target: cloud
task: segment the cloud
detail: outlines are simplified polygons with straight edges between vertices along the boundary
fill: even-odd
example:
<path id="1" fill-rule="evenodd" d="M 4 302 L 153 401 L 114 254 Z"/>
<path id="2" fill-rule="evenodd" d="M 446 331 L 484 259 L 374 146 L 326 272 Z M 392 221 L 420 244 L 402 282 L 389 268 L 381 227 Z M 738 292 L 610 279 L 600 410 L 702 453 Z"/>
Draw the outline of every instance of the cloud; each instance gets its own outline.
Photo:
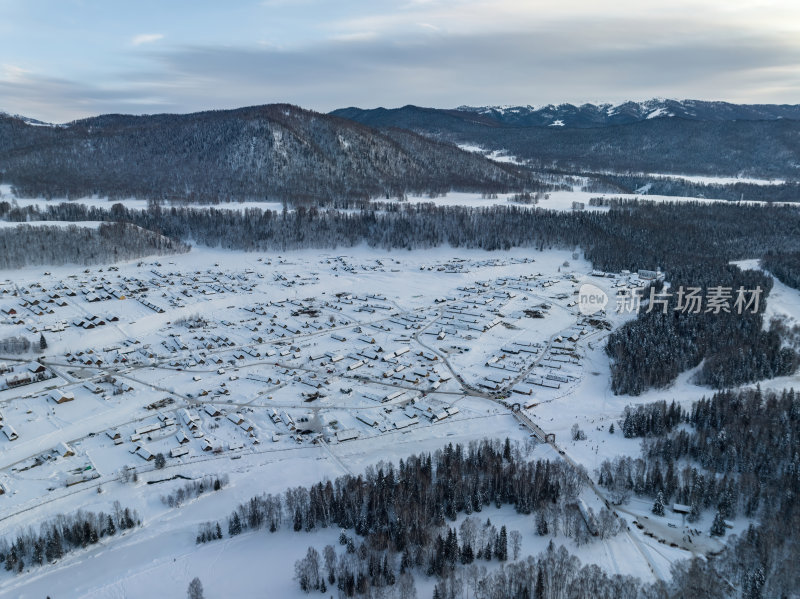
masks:
<path id="1" fill-rule="evenodd" d="M 349 42 L 360 42 L 365 41 L 372 40 L 378 37 L 375 32 L 354 32 L 352 33 L 342 34 L 336 35 L 332 38 L 336 41 Z"/>
<path id="2" fill-rule="evenodd" d="M 664 35 L 661 28 L 669 24 L 637 22 L 638 32 L 633 30 L 633 23 L 618 23 L 613 26 L 587 25 L 583 39 L 568 38 L 558 28 L 533 35 L 523 32 L 494 35 L 409 36 L 401 40 L 380 38 L 353 39 L 349 44 L 332 43 L 291 50 L 214 47 L 184 47 L 156 54 L 165 74 L 187 93 L 203 93 L 206 100 L 232 105 L 254 102 L 288 101 L 323 110 L 345 105 L 395 106 L 407 103 L 453 107 L 465 103 L 526 103 L 571 101 L 643 99 L 654 96 L 763 101 L 756 91 L 763 88 L 786 89 L 785 102 L 800 83 L 800 49 L 791 38 L 743 36 L 734 31 L 715 34 L 701 28 L 675 36 Z"/>
<path id="3" fill-rule="evenodd" d="M 5 110 L 13 114 L 20 114 L 51 122 L 64 122 L 104 113 L 119 112 L 134 112 L 138 113 L 175 111 L 183 109 L 161 93 L 163 87 L 157 84 L 139 85 L 114 88 L 104 88 L 66 79 L 38 75 L 26 72 L 17 75 L 14 79 L 0 79 L 0 96 L 2 103 L 0 110 Z"/>
<path id="4" fill-rule="evenodd" d="M 3 64 L 0 70 L 1 75 L 0 77 L 0 81 L 17 82 L 22 81 L 28 72 L 28 71 L 17 66 L 8 64 Z"/>
<path id="5" fill-rule="evenodd" d="M 594 15 L 537 21 L 535 28 L 527 21 L 506 25 L 503 35 L 497 35 L 495 26 L 474 31 L 464 25 L 475 15 L 462 16 L 432 35 L 440 20 L 420 20 L 417 14 L 407 16 L 410 30 L 399 33 L 383 28 L 324 29 L 319 41 L 300 46 L 276 45 L 151 45 L 136 52 L 138 63 L 92 84 L 18 71 L 0 70 L 0 108 L 46 120 L 61 120 L 105 112 L 192 111 L 285 101 L 324 111 L 344 106 L 400 106 L 409 103 L 447 108 L 465 104 L 534 104 L 566 102 L 639 100 L 656 96 L 746 102 L 797 102 L 800 92 L 800 42 L 792 32 L 760 31 L 738 24 L 708 26 L 706 22 L 660 14 L 651 18 L 640 15 L 599 19 Z M 442 4 L 431 2 L 432 11 Z"/>
<path id="6" fill-rule="evenodd" d="M 164 34 L 156 34 L 152 33 L 150 34 L 141 34 L 137 35 L 132 38 L 131 43 L 135 46 L 139 46 L 144 44 L 148 44 L 156 42 L 164 38 Z"/>

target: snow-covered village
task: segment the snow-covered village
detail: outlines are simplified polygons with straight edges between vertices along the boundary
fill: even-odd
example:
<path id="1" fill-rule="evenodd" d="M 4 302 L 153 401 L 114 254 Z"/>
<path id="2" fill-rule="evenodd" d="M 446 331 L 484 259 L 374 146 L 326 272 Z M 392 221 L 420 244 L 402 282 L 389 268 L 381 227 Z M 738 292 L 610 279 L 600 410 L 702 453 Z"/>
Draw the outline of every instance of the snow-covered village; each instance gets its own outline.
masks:
<path id="1" fill-rule="evenodd" d="M 112 587 L 130 597 L 179 593 L 184 581 L 167 575 L 178 559 L 188 574 L 221 568 L 227 576 L 202 578 L 207 589 L 251 589 L 254 581 L 245 574 L 265 556 L 246 547 L 258 539 L 228 537 L 223 554 L 213 541 L 195 547 L 203 526 L 253 496 L 386 467 L 412 454 L 470 445 L 487 438 L 509 439 L 523 460 L 564 460 L 578 477 L 560 509 L 542 516 L 548 533 L 536 532 L 536 517 L 525 518 L 507 507 L 485 506 L 480 516 L 519 534 L 517 554 L 543 552 L 551 541 L 566 545 L 584 562 L 601 566 L 608 574 L 666 577 L 674 560 L 723 548 L 704 518 L 687 520 L 691 508 L 674 501 L 654 518 L 649 501 L 635 499 L 620 507 L 617 488 L 599 486 L 592 475 L 609 455 L 638 454 L 640 442 L 624 432 L 620 417 L 631 398 L 613 396 L 608 387 L 608 362 L 602 347 L 611 330 L 632 316 L 611 309 L 587 316 L 580 311 L 578 291 L 587 282 L 614 296 L 647 286 L 660 272 L 598 272 L 576 254 L 562 251 L 501 253 L 436 251 L 335 253 L 303 251 L 271 256 L 197 249 L 188 254 L 92 268 L 25 269 L 0 282 L 1 337 L 37 339 L 35 359 L 4 359 L 0 392 L 2 525 L 6 531 L 24 531 L 32 520 L 80 510 L 108 514 L 132 509 L 139 525 L 55 560 L 57 564 L 30 578 L 6 572 L 4 585 L 25 597 L 46 593 L 69 566 L 82 568 L 75 592 Z M 289 572 L 308 544 L 338 541 L 339 527 L 276 531 L 279 540 L 267 539 L 269 560 Z M 707 391 L 685 383 L 657 396 L 687 407 Z M 778 308 L 800 320 L 798 291 L 784 288 Z M 281 597 L 295 594 L 293 578 L 264 580 L 264 590 L 281 588 Z M 746 528 L 747 518 L 724 521 L 733 530 Z M 141 572 L 130 564 L 153 552 Z"/>
<path id="2" fill-rule="evenodd" d="M 167 2 L 0 0 L 0 599 L 796 599 L 800 599 L 800 109 L 800 4 L 789 0 L 614 3 L 493 0 Z"/>

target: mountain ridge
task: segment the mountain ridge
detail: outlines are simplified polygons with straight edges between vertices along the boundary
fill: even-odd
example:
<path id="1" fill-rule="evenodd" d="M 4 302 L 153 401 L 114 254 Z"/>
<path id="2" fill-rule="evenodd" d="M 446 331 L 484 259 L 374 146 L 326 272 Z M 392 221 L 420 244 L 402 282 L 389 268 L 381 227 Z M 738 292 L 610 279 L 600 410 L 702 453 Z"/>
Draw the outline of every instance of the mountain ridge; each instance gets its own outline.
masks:
<path id="1" fill-rule="evenodd" d="M 378 117 L 386 117 L 392 114 L 415 111 L 435 112 L 452 117 L 467 120 L 475 117 L 479 123 L 513 127 L 546 127 L 550 126 L 588 128 L 629 124 L 655 118 L 680 118 L 699 121 L 719 121 L 800 120 L 800 105 L 778 104 L 737 104 L 721 101 L 655 99 L 641 101 L 627 101 L 619 103 L 586 103 L 578 105 L 569 103 L 538 105 L 499 105 L 475 106 L 463 105 L 449 110 L 408 105 L 393 109 L 382 108 L 366 109 L 355 107 L 340 108 L 328 113 L 363 122 L 369 113 L 376 123 Z"/>
<path id="2" fill-rule="evenodd" d="M 648 103 L 624 103 L 617 105 L 559 105 L 557 113 L 548 107 L 512 108 L 473 107 L 469 110 L 424 108 L 410 105 L 395 109 L 339 109 L 330 113 L 380 129 L 399 127 L 433 138 L 463 145 L 474 145 L 489 151 L 504 151 L 528 162 L 536 168 L 569 171 L 598 170 L 736 176 L 794 179 L 800 178 L 800 105 L 740 105 L 718 102 L 656 100 Z"/>
<path id="3" fill-rule="evenodd" d="M 428 139 L 410 131 L 393 129 L 379 131 L 362 124 L 283 103 L 176 115 L 99 115 L 56 127 L 33 126 L 22 119 L 8 116 L 0 117 L 0 177 L 25 195 L 64 196 L 102 195 L 197 201 L 255 200 L 272 199 L 326 204 L 340 199 L 363 199 L 459 189 L 469 191 L 502 191 L 540 185 L 529 173 L 511 165 L 498 164 L 439 140 Z"/>

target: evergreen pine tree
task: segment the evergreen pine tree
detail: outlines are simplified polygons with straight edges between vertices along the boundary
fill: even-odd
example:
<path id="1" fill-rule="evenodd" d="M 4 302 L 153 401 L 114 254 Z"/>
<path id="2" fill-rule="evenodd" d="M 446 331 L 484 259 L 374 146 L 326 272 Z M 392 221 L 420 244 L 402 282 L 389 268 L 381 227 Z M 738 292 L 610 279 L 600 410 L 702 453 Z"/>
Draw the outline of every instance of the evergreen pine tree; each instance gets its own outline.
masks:
<path id="1" fill-rule="evenodd" d="M 472 563 L 474 560 L 474 556 L 471 544 L 465 543 L 462 548 L 461 553 L 461 563 L 465 565 Z"/>
<path id="2" fill-rule="evenodd" d="M 696 501 L 693 501 L 690 507 L 690 511 L 688 517 L 687 515 L 687 520 L 692 523 L 696 522 L 700 516 L 700 510 L 698 505 Z"/>
<path id="3" fill-rule="evenodd" d="M 116 527 L 111 516 L 110 515 L 107 517 L 107 521 L 105 530 L 105 534 L 109 536 L 111 536 L 115 535 L 116 531 Z"/>
<path id="4" fill-rule="evenodd" d="M 12 571 L 15 567 L 19 558 L 16 544 L 12 544 L 10 550 L 6 556 L 5 563 L 5 569 L 8 571 Z"/>
<path id="5" fill-rule="evenodd" d="M 549 530 L 548 525 L 543 512 L 539 511 L 536 518 L 536 533 L 540 536 L 544 536 L 548 534 Z"/>
<path id="6" fill-rule="evenodd" d="M 400 569 L 400 573 L 404 573 L 411 567 L 412 563 L 411 555 L 407 547 L 403 553 L 401 559 Z"/>
<path id="7" fill-rule="evenodd" d="M 295 511 L 293 522 L 293 527 L 295 532 L 302 530 L 303 524 L 302 513 L 298 507 Z"/>
<path id="8" fill-rule="evenodd" d="M 230 536 L 236 536 L 242 532 L 242 527 L 241 520 L 237 512 L 234 512 L 231 517 L 229 521 L 229 529 L 228 531 Z"/>
<path id="9" fill-rule="evenodd" d="M 545 599 L 545 588 L 543 572 L 541 566 L 538 568 L 537 575 L 534 593 L 534 599 Z"/>
<path id="10" fill-rule="evenodd" d="M 713 522 L 711 527 L 710 534 L 713 536 L 724 536 L 726 531 L 725 530 L 725 525 L 724 520 L 720 512 L 717 511 Z"/>
<path id="11" fill-rule="evenodd" d="M 656 499 L 654 504 L 652 508 L 652 513 L 658 516 L 664 516 L 665 511 L 664 508 L 664 500 L 662 491 L 659 491 Z"/>
<path id="12" fill-rule="evenodd" d="M 498 536 L 497 542 L 496 549 L 497 558 L 501 561 L 506 561 L 508 556 L 508 547 L 507 530 L 505 525 L 503 525 Z"/>

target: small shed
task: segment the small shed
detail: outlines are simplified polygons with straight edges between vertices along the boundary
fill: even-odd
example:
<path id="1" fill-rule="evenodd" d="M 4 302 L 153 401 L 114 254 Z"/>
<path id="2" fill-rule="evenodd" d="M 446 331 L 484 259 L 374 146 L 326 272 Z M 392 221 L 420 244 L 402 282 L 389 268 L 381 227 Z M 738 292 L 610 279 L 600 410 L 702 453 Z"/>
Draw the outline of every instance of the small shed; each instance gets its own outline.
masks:
<path id="1" fill-rule="evenodd" d="M 60 404 L 72 401 L 76 398 L 73 392 L 67 391 L 54 390 L 50 394 L 50 398 L 55 404 Z"/>

